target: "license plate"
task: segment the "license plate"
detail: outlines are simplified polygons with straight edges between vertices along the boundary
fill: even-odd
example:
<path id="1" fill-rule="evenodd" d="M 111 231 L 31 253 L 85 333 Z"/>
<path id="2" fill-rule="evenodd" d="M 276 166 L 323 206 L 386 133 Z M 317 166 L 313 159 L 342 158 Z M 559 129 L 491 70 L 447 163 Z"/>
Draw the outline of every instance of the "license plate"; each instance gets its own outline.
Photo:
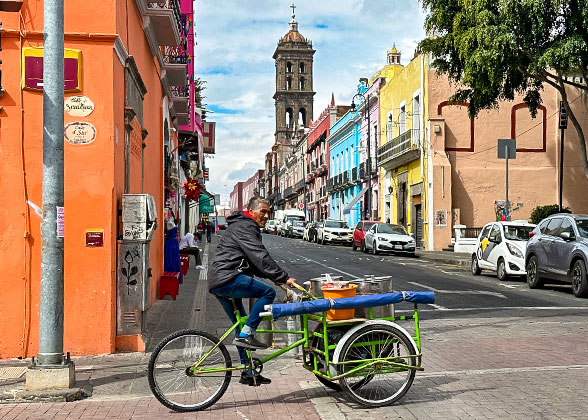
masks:
<path id="1" fill-rule="evenodd" d="M 397 249 L 401 250 L 403 248 L 402 245 L 395 245 L 395 249 Z"/>

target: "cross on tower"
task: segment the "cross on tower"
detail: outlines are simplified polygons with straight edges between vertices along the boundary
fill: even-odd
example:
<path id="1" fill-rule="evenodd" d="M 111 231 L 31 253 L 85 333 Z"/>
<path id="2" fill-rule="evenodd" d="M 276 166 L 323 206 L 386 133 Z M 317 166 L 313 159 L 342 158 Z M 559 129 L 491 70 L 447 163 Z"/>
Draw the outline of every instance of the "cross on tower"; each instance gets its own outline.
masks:
<path id="1" fill-rule="evenodd" d="M 295 18 L 295 10 L 296 6 L 293 4 L 292 3 L 290 7 L 292 8 L 292 18 Z"/>

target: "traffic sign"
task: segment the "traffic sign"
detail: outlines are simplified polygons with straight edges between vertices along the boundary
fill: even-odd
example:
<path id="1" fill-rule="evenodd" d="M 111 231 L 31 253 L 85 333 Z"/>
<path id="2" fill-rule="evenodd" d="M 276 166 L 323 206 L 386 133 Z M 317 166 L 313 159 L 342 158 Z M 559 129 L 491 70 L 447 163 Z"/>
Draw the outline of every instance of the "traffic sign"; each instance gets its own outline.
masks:
<path id="1" fill-rule="evenodd" d="M 301 210 L 305 208 L 303 207 L 305 207 L 303 203 L 299 203 L 298 207 L 300 208 L 298 209 L 302 209 Z"/>

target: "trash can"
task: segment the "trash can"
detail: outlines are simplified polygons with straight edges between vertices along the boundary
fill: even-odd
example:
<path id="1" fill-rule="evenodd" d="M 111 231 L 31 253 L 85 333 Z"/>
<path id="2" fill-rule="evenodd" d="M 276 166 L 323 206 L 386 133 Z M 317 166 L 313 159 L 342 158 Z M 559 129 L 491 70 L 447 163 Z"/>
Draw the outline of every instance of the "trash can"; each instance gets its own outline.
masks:
<path id="1" fill-rule="evenodd" d="M 349 283 L 342 287 L 329 287 L 323 286 L 322 289 L 325 299 L 335 299 L 339 298 L 352 297 L 356 296 L 357 284 Z M 354 318 L 355 314 L 355 309 L 332 309 L 327 312 L 327 318 L 331 320 L 342 320 Z"/>
<path id="2" fill-rule="evenodd" d="M 392 280 L 391 276 L 381 276 L 377 277 L 373 275 L 367 275 L 364 277 L 350 282 L 357 285 L 357 295 L 364 295 L 388 293 L 392 292 Z M 392 303 L 388 305 L 373 307 L 373 317 L 377 318 L 394 317 L 394 307 Z M 369 318 L 369 308 L 356 308 L 355 312 L 355 316 L 359 318 Z"/>

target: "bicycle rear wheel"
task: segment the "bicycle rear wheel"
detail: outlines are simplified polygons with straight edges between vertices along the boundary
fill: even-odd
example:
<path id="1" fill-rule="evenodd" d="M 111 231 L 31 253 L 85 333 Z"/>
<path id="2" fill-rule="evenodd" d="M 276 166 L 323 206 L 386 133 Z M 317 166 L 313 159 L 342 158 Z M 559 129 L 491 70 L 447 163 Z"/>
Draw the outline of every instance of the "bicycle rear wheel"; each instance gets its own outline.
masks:
<path id="1" fill-rule="evenodd" d="M 408 391 L 415 377 L 415 369 L 394 365 L 396 363 L 413 366 L 417 365 L 417 350 L 412 341 L 404 332 L 390 324 L 370 324 L 360 329 L 351 335 L 342 345 L 339 362 L 352 362 L 348 364 L 339 365 L 339 374 L 344 374 L 366 363 L 366 367 L 355 372 L 349 376 L 341 378 L 340 383 L 354 401 L 368 407 L 379 407 L 392 404 L 397 401 Z M 389 362 L 377 362 L 368 367 L 365 359 L 388 358 Z"/>
<path id="2" fill-rule="evenodd" d="M 183 330 L 172 334 L 167 337 L 156 347 L 151 356 L 148 367 L 148 377 L 150 388 L 154 395 L 162 404 L 171 409 L 179 412 L 196 411 L 208 408 L 221 398 L 230 383 L 231 371 L 223 371 L 204 374 L 194 374 L 188 369 L 199 361 L 208 351 L 218 343 L 217 338 L 205 332 L 196 330 Z M 206 369 L 231 368 L 231 360 L 226 347 L 221 342 L 199 366 L 200 370 Z"/>

